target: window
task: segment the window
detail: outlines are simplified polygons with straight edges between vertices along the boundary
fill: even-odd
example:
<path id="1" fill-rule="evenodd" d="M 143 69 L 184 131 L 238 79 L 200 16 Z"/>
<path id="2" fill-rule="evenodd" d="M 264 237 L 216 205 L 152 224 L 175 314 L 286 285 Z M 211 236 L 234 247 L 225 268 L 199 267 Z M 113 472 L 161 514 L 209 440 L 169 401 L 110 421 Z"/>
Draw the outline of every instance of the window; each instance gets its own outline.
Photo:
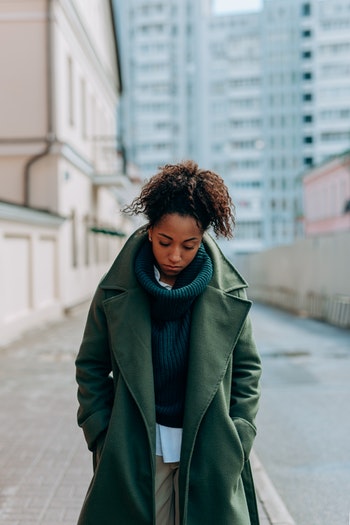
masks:
<path id="1" fill-rule="evenodd" d="M 306 50 L 302 52 L 302 58 L 305 59 L 310 59 L 312 56 L 312 51 L 308 50 Z"/>
<path id="2" fill-rule="evenodd" d="M 242 240 L 245 239 L 260 239 L 262 236 L 262 226 L 261 222 L 254 221 L 252 222 L 240 222 L 237 224 L 236 237 Z"/>
<path id="3" fill-rule="evenodd" d="M 81 128 L 82 138 L 85 139 L 87 138 L 87 117 L 86 113 L 87 109 L 86 104 L 86 83 L 84 79 L 81 79 Z"/>
<path id="4" fill-rule="evenodd" d="M 308 102 L 312 101 L 313 97 L 311 93 L 304 93 L 303 96 L 303 100 L 304 102 Z"/>
<path id="5" fill-rule="evenodd" d="M 303 80 L 311 80 L 312 78 L 312 72 L 308 71 L 304 71 L 302 76 Z"/>
<path id="6" fill-rule="evenodd" d="M 344 132 L 326 132 L 321 134 L 321 138 L 322 142 L 329 142 L 348 141 L 350 138 L 350 132 L 346 131 Z"/>
<path id="7" fill-rule="evenodd" d="M 232 88 L 240 87 L 259 86 L 260 84 L 260 79 L 257 77 L 249 77 L 247 78 L 241 78 L 235 79 L 230 81 L 229 86 Z"/>
<path id="8" fill-rule="evenodd" d="M 313 137 L 311 136 L 304 136 L 303 139 L 304 144 L 312 144 L 313 142 Z"/>
<path id="9" fill-rule="evenodd" d="M 307 114 L 308 115 L 303 115 L 303 122 L 306 123 L 312 123 L 313 121 L 313 115 Z"/>
<path id="10" fill-rule="evenodd" d="M 313 164 L 313 157 L 304 157 L 303 162 L 305 166 L 312 166 Z"/>
<path id="11" fill-rule="evenodd" d="M 90 262 L 90 227 L 89 229 L 90 219 L 88 214 L 84 216 L 84 230 L 85 234 L 84 243 L 84 262 L 86 266 L 89 266 Z"/>
<path id="12" fill-rule="evenodd" d="M 310 16 L 311 14 L 311 5 L 308 1 L 307 3 L 302 4 L 302 8 L 301 12 L 302 16 Z"/>
<path id="13" fill-rule="evenodd" d="M 67 66 L 68 88 L 68 113 L 69 123 L 72 127 L 74 124 L 74 78 L 73 63 L 71 57 L 67 57 Z"/>
<path id="14" fill-rule="evenodd" d="M 71 263 L 73 268 L 76 268 L 78 265 L 78 257 L 77 236 L 77 218 L 76 211 L 73 209 L 71 212 Z"/>
<path id="15" fill-rule="evenodd" d="M 350 20 L 346 17 L 342 19 L 338 18 L 327 20 L 322 23 L 322 26 L 324 30 L 334 30 L 332 31 L 339 29 L 349 29 L 350 25 Z"/>
<path id="16" fill-rule="evenodd" d="M 232 141 L 231 144 L 232 148 L 236 150 L 237 149 L 253 149 L 255 146 L 256 141 L 252 139 L 247 139 L 245 140 L 240 140 Z"/>
<path id="17" fill-rule="evenodd" d="M 249 189 L 256 188 L 260 188 L 261 186 L 261 182 L 257 180 L 235 180 L 233 183 L 233 187 L 236 188 L 251 188 Z"/>
<path id="18" fill-rule="evenodd" d="M 312 31 L 309 29 L 304 29 L 302 32 L 302 37 L 305 38 L 310 38 L 312 35 Z"/>
<path id="19" fill-rule="evenodd" d="M 342 119 L 346 119 L 350 118 L 350 109 L 326 109 L 328 110 L 321 111 L 320 114 L 320 118 L 323 120 Z"/>

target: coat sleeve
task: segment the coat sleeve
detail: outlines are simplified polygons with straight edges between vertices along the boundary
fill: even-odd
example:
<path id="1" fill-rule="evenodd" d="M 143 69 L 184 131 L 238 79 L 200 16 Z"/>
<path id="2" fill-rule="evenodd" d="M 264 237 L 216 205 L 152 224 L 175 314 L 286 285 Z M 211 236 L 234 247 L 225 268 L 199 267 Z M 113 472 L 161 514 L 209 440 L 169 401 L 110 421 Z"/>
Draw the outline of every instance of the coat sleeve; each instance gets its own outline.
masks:
<path id="1" fill-rule="evenodd" d="M 232 381 L 231 386 L 231 392 L 230 415 L 235 425 L 241 441 L 246 460 L 248 459 L 256 434 L 255 419 L 258 409 L 260 390 L 259 384 L 261 373 L 261 360 L 253 337 L 251 320 L 249 316 L 245 320 L 243 328 L 233 353 Z"/>
<path id="2" fill-rule="evenodd" d="M 76 378 L 78 385 L 78 399 L 79 405 L 77 417 L 79 426 L 82 427 L 89 450 L 94 450 L 98 438 L 106 429 L 109 423 L 113 400 L 113 380 L 111 376 L 112 371 L 107 324 L 102 304 L 103 292 L 98 288 L 92 301 L 88 315 L 81 345 L 76 360 Z"/>

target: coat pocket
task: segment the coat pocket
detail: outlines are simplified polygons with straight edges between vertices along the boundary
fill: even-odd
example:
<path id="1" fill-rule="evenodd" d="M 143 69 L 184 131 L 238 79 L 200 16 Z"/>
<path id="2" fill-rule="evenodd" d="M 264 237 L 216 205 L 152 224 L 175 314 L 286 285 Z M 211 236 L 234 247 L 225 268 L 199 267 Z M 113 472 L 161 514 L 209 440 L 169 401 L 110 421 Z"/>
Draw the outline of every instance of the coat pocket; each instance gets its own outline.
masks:
<path id="1" fill-rule="evenodd" d="M 256 434 L 256 427 L 246 420 L 242 418 L 234 417 L 233 419 L 233 423 L 235 427 L 241 442 L 244 453 L 245 462 L 249 459 L 250 451 L 251 451 Z"/>
<path id="2" fill-rule="evenodd" d="M 95 446 L 93 450 L 93 469 L 94 473 L 97 468 L 101 458 L 105 441 L 106 436 L 106 432 L 102 432 L 97 438 Z"/>

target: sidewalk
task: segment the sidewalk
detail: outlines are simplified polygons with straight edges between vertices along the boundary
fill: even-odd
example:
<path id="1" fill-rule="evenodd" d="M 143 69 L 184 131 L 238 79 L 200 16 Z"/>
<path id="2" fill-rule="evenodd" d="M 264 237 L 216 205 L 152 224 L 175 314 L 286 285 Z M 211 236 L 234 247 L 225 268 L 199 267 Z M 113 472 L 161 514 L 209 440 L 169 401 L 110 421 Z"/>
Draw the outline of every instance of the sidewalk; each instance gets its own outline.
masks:
<path id="1" fill-rule="evenodd" d="M 75 525 L 92 474 L 91 459 L 83 438 L 83 434 L 76 424 L 76 386 L 74 376 L 74 361 L 81 338 L 86 316 L 86 306 L 74 312 L 63 321 L 27 334 L 19 340 L 0 350 L 0 522 L 4 525 Z M 293 525 L 293 521 L 288 521 L 280 513 L 282 502 L 275 498 L 267 477 L 258 459 L 253 456 L 261 518 L 261 525 Z M 269 504 L 272 510 L 269 514 Z"/>

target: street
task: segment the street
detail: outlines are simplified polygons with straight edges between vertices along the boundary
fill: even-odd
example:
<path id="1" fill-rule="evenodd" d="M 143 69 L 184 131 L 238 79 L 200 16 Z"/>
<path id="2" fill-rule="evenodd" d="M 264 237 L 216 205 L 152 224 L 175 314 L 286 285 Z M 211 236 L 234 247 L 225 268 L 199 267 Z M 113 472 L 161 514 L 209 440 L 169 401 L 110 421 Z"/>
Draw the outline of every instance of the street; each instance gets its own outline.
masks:
<path id="1" fill-rule="evenodd" d="M 2 525 L 75 525 L 92 475 L 92 464 L 91 455 L 86 446 L 81 429 L 77 428 L 76 419 L 77 404 L 74 362 L 81 339 L 88 305 L 84 305 L 59 322 L 49 324 L 31 332 L 7 346 L 0 348 L 0 521 Z M 262 505 L 258 499 L 261 525 L 274 525 Z"/>
<path id="2" fill-rule="evenodd" d="M 286 313 L 256 304 L 252 312 L 253 323 L 263 362 L 262 397 L 258 421 L 258 436 L 256 440 L 255 449 L 266 471 L 297 525 L 348 525 L 350 506 L 350 332 L 309 319 L 297 318 Z"/>
<path id="3" fill-rule="evenodd" d="M 348 525 L 350 486 L 349 406 L 350 400 L 350 332 L 305 319 L 300 319 L 256 303 L 251 310 L 255 332 L 263 361 L 262 402 L 258 418 L 258 435 L 254 449 L 264 469 L 297 525 Z M 76 425 L 76 386 L 74 378 L 74 360 L 80 342 L 85 321 L 87 304 L 60 322 L 45 326 L 0 349 L 0 522 L 5 525 L 75 525 L 80 508 L 92 474 L 91 457 L 86 447 L 82 432 Z M 284 525 L 288 521 L 276 518 L 282 514 L 259 503 L 262 525 Z M 265 487 L 257 486 L 258 494 L 266 494 Z M 274 500 L 274 494 L 269 491 L 266 503 Z"/>
<path id="4" fill-rule="evenodd" d="M 24 337 L 0 350 L 0 522 L 4 525 L 74 525 L 92 473 L 90 455 L 86 448 L 82 433 L 76 426 L 76 386 L 74 380 L 74 360 L 80 340 L 85 310 L 67 318 L 62 322 L 49 325 L 29 333 Z"/>

